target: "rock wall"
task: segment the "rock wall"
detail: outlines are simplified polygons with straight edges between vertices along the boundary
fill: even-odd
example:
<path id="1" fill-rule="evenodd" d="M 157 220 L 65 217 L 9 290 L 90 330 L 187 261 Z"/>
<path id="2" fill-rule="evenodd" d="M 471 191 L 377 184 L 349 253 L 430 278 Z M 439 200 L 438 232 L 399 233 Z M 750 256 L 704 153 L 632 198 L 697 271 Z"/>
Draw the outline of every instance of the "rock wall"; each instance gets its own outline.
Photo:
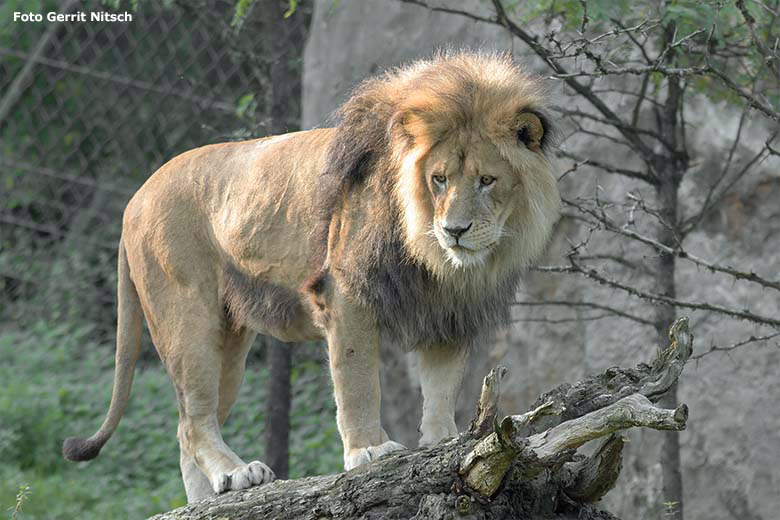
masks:
<path id="1" fill-rule="evenodd" d="M 681 433 L 686 518 L 765 520 L 777 519 L 780 503 L 780 350 L 776 345 L 747 347 L 729 354 L 711 354 L 688 366 L 679 394 L 692 410 L 688 431 Z M 361 79 L 386 68 L 429 54 L 439 47 L 477 47 L 507 51 L 526 58 L 529 68 L 544 72 L 543 66 L 527 56 L 528 52 L 503 30 L 454 15 L 437 13 L 393 0 L 317 0 L 305 57 L 303 115 L 304 128 L 328 125 L 329 115 Z M 518 321 L 473 356 L 469 382 L 460 399 L 459 424 L 469 420 L 482 377 L 498 362 L 509 366 L 513 377 L 502 401 L 503 412 L 522 412 L 544 390 L 612 365 L 629 364 L 652 357 L 655 347 L 653 329 L 628 320 L 611 318 L 589 321 L 566 321 L 577 312 L 567 308 L 523 307 L 514 311 Z M 776 164 L 766 164 L 762 172 L 745 181 L 740 192 L 724 201 L 718 213 L 687 239 L 686 247 L 699 255 L 728 264 L 746 266 L 773 279 L 780 271 L 780 178 Z M 666 516 L 660 492 L 660 433 L 634 433 L 626 449 L 623 476 L 617 488 L 607 495 L 604 506 L 622 518 L 660 520 Z M 383 344 L 383 419 L 390 436 L 408 445 L 416 445 L 420 400 L 413 359 Z M 692 145 L 701 154 L 682 189 L 685 197 L 683 210 L 697 201 L 697 186 L 722 159 L 717 153 L 734 133 L 736 118 L 725 108 L 700 99 L 687 114 L 698 129 Z M 780 316 L 780 298 L 760 288 L 709 275 L 690 265 L 680 265 L 676 277 L 680 298 L 750 307 L 766 315 Z M 619 294 L 572 277 L 530 273 L 521 297 L 525 299 L 608 301 L 649 316 L 653 309 Z M 699 350 L 706 350 L 712 342 L 723 345 L 757 332 L 753 326 L 694 311 L 690 315 Z M 618 178 L 582 174 L 568 177 L 561 187 L 567 196 L 594 193 L 597 185 L 613 198 L 621 198 L 628 190 L 639 187 Z M 559 263 L 570 239 L 582 231 L 573 222 L 563 221 L 543 263 Z M 472 0 L 449 3 L 464 9 L 485 10 L 486 2 Z M 568 145 L 592 151 L 594 144 L 583 136 Z M 631 246 L 618 252 L 629 257 L 648 253 Z M 615 242 L 602 239 L 591 245 L 613 251 Z M 598 151 L 618 163 L 631 158 L 616 158 L 614 150 Z M 611 97 L 608 101 L 620 113 L 623 99 Z M 542 317 L 562 320 L 555 324 L 533 321 Z M 550 85 L 559 100 L 564 95 Z"/>

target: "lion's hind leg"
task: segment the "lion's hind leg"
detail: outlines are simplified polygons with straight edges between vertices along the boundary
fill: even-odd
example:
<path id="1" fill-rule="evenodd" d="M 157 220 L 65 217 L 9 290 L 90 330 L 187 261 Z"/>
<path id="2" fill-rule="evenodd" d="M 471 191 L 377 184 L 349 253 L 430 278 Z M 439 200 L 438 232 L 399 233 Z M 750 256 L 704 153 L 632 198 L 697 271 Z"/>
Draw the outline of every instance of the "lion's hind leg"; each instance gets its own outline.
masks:
<path id="1" fill-rule="evenodd" d="M 248 352 L 256 336 L 256 332 L 243 328 L 237 331 L 231 330 L 226 330 L 222 346 L 223 353 L 219 397 L 218 412 L 217 416 L 220 426 L 224 424 L 237 397 L 242 381 Z M 226 490 L 243 488 L 270 482 L 275 479 L 274 473 L 265 463 L 255 460 L 230 474 L 230 481 Z"/>
<path id="2" fill-rule="evenodd" d="M 242 378 L 246 354 L 255 334 L 245 331 L 232 331 L 224 318 L 223 310 L 218 301 L 207 296 L 218 291 L 195 294 L 178 285 L 171 284 L 166 287 L 158 287 L 153 299 L 147 300 L 145 310 L 155 318 L 148 320 L 154 343 L 174 384 L 179 404 L 179 424 L 177 433 L 180 445 L 180 465 L 187 495 L 190 502 L 221 492 L 263 484 L 273 479 L 273 472 L 265 465 L 257 460 L 247 464 L 228 447 L 221 436 L 221 427 L 234 401 Z"/>
<path id="3" fill-rule="evenodd" d="M 193 342 L 178 350 L 183 354 L 177 361 L 175 369 L 169 367 L 177 390 L 180 416 L 178 435 L 180 444 L 182 473 L 189 501 L 199 500 L 204 495 L 245 488 L 270 482 L 274 477 L 273 473 L 263 462 L 253 461 L 248 464 L 239 458 L 224 442 L 220 430 L 236 397 L 242 379 L 246 353 L 255 334 L 246 332 L 221 331 L 216 341 L 204 343 L 201 336 L 188 337 Z M 198 469 L 210 484 L 210 490 L 204 489 L 204 481 L 198 474 Z"/>
<path id="4" fill-rule="evenodd" d="M 215 486 L 198 465 L 194 456 L 189 449 L 185 449 L 185 443 L 180 442 L 180 466 L 187 496 L 190 503 L 223 491 L 244 488 L 269 482 L 274 479 L 274 474 L 268 466 L 259 461 L 253 461 L 248 464 L 243 463 L 229 472 L 223 472 L 217 477 Z M 225 331 L 221 347 L 221 370 L 219 378 L 219 398 L 217 408 L 217 421 L 220 428 L 228 416 L 237 396 L 242 380 L 247 354 L 256 336 L 255 332 L 245 329 L 237 331 Z M 179 439 L 186 431 L 186 421 L 181 420 L 179 428 Z"/>

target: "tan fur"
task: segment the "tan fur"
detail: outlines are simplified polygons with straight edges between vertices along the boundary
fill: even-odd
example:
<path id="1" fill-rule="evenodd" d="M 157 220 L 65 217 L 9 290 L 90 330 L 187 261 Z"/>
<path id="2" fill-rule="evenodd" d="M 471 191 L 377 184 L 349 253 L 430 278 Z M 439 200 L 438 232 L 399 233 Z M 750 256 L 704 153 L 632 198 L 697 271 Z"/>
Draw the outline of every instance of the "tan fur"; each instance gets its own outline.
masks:
<path id="1" fill-rule="evenodd" d="M 454 405 L 471 341 L 503 322 L 521 272 L 543 249 L 558 214 L 559 200 L 555 179 L 543 151 L 549 141 L 540 86 L 503 56 L 472 53 L 442 54 L 364 83 L 342 109 L 340 126 L 245 142 L 206 146 L 178 156 L 158 170 L 134 196 L 125 211 L 120 249 L 119 328 L 114 396 L 104 426 L 90 439 L 67 439 L 63 453 L 72 460 L 92 459 L 115 429 L 126 403 L 138 350 L 141 310 L 179 398 L 181 466 L 188 498 L 260 484 L 273 477 L 262 462 L 245 463 L 226 446 L 219 432 L 240 386 L 246 354 L 256 332 L 272 334 L 285 341 L 327 339 L 346 469 L 402 447 L 389 440 L 381 426 L 379 411 L 378 344 L 382 336 L 419 352 L 425 402 L 422 427 L 424 445 L 454 434 Z M 469 227 L 457 241 L 445 230 Z M 447 182 L 437 188 L 431 176 L 444 175 Z"/>

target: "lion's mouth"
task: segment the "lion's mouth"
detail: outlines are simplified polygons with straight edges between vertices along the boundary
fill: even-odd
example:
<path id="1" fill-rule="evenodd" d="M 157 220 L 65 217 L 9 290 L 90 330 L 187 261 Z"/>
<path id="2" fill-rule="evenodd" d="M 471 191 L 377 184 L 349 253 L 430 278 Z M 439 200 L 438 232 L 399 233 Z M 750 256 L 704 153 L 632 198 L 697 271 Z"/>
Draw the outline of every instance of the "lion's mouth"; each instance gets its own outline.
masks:
<path id="1" fill-rule="evenodd" d="M 495 243 L 485 246 L 480 246 L 472 243 L 467 237 L 461 237 L 457 240 L 446 237 L 434 226 L 431 233 L 437 240 L 440 246 L 444 251 L 448 260 L 452 266 L 459 268 L 483 265 L 490 253 L 494 248 Z"/>
<path id="2" fill-rule="evenodd" d="M 453 245 L 445 249 L 450 263 L 456 267 L 465 267 L 482 265 L 486 259 L 490 251 L 491 248 L 473 249 L 460 245 Z"/>
<path id="3" fill-rule="evenodd" d="M 465 246 L 458 243 L 448 248 L 458 252 L 475 253 L 479 251 L 480 250 L 470 248 L 466 246 Z"/>

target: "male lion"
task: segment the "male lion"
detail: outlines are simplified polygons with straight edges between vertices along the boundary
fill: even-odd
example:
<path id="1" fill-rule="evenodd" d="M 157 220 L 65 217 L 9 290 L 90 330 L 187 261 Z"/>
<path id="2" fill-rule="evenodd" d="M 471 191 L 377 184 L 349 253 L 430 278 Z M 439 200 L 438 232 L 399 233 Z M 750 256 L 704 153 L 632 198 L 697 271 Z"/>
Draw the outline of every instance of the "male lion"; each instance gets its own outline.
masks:
<path id="1" fill-rule="evenodd" d="M 272 481 L 274 475 L 263 462 L 244 463 L 223 441 L 220 431 L 238 392 L 249 347 L 258 331 L 289 342 L 326 338 L 337 406 L 337 423 L 344 447 L 344 465 L 347 470 L 404 447 L 388 438 L 380 423 L 379 337 L 418 353 L 423 400 L 422 446 L 456 434 L 454 409 L 470 345 L 480 336 L 506 323 L 522 270 L 542 251 L 558 216 L 560 204 L 556 181 L 545 154 L 550 134 L 539 82 L 522 72 L 506 56 L 463 52 L 442 54 L 364 82 L 340 109 L 338 126 L 237 143 L 211 145 L 186 152 L 161 167 L 132 198 L 125 211 L 119 251 L 118 320 L 115 384 L 106 420 L 94 436 L 65 440 L 64 457 L 75 461 L 94 458 L 116 428 L 128 399 L 145 317 L 158 352 L 175 386 L 179 404 L 180 465 L 188 500 Z"/>

